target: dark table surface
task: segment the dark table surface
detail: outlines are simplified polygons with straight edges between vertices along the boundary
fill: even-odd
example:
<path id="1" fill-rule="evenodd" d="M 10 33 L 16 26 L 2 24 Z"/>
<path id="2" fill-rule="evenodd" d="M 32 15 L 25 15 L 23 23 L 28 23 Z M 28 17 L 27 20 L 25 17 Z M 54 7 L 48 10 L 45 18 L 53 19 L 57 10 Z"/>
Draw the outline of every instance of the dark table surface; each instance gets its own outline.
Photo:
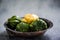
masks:
<path id="1" fill-rule="evenodd" d="M 60 1 L 58 0 L 59 1 L 55 0 L 0 0 L 0 40 L 18 40 L 16 39 L 23 40 L 60 40 Z M 21 16 L 19 17 L 25 16 L 23 15 L 27 13 L 32 13 L 36 14 L 40 17 L 48 19 L 52 21 L 54 25 L 53 26 L 52 28 L 47 30 L 48 31 L 44 34 L 45 35 L 41 37 L 29 38 L 9 38 L 9 37 L 5 29 L 4 25 L 3 25 L 6 20 L 10 17 L 14 15 Z"/>

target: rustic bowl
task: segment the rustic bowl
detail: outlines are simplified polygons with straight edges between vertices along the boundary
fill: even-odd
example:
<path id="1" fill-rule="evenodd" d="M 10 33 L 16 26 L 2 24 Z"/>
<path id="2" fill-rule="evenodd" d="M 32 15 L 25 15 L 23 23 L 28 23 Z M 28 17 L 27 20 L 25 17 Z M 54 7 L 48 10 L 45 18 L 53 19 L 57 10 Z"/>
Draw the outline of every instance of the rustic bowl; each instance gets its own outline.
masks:
<path id="1" fill-rule="evenodd" d="M 40 18 L 43 19 L 47 24 L 48 28 L 46 29 L 41 31 L 31 32 L 20 32 L 13 30 L 9 28 L 8 29 L 7 22 L 4 23 L 4 25 L 8 34 L 10 35 L 8 36 L 12 36 L 23 37 L 28 37 L 39 36 L 44 35 L 44 34 L 47 30 L 48 29 L 50 29 L 53 25 L 53 23 L 49 20 L 44 18 Z"/>

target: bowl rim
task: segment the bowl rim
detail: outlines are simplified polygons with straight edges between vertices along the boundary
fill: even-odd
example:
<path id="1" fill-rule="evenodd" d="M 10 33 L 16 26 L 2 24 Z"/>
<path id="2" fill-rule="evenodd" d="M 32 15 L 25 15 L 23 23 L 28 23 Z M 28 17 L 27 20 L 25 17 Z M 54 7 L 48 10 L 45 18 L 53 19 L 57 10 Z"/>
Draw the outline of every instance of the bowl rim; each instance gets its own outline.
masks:
<path id="1" fill-rule="evenodd" d="M 46 30 L 42 30 L 31 32 L 21 32 L 14 30 L 13 30 L 9 28 L 8 28 L 6 24 L 7 24 L 7 20 L 4 24 L 5 28 L 13 32 L 18 33 L 31 33 L 42 32 L 47 30 L 53 27 L 53 25 L 52 21 L 49 20 L 44 18 L 39 18 L 42 19 L 46 22 L 48 21 L 50 25 L 49 28 L 45 29 Z"/>

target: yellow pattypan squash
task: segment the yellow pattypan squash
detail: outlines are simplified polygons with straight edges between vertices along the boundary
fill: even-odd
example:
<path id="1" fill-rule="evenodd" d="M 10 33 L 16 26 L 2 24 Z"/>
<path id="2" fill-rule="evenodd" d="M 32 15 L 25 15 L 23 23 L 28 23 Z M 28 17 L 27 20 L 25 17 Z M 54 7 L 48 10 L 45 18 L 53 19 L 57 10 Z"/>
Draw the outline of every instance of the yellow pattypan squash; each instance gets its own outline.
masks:
<path id="1" fill-rule="evenodd" d="M 22 20 L 23 21 L 29 23 L 30 23 L 38 19 L 39 17 L 37 15 L 33 14 L 26 14 Z"/>

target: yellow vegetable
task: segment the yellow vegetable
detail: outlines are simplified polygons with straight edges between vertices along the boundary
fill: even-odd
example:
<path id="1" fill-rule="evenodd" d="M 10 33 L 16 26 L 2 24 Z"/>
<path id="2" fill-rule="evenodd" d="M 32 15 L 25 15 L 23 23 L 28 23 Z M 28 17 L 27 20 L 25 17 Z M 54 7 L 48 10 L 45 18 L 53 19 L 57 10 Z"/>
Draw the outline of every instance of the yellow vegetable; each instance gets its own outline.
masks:
<path id="1" fill-rule="evenodd" d="M 27 22 L 27 20 L 23 18 L 22 20 L 23 22 Z"/>
<path id="2" fill-rule="evenodd" d="M 37 20 L 39 17 L 37 15 L 33 14 L 26 14 L 22 20 L 23 21 L 28 23 L 32 23 L 30 22 Z"/>

